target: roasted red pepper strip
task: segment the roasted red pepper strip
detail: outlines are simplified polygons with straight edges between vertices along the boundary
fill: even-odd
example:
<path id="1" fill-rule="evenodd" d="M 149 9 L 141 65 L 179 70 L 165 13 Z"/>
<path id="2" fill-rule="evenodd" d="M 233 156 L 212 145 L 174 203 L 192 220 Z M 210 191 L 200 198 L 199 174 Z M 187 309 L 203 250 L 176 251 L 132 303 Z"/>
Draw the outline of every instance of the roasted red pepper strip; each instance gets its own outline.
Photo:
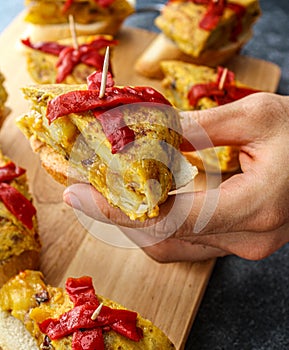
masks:
<path id="1" fill-rule="evenodd" d="M 89 90 L 100 90 L 102 77 L 102 71 L 95 71 L 95 72 L 89 75 L 87 79 L 88 89 Z M 106 89 L 109 88 L 113 87 L 115 84 L 115 83 L 113 79 L 112 74 L 108 70 L 106 84 Z"/>
<path id="2" fill-rule="evenodd" d="M 211 0 L 208 5 L 207 11 L 202 19 L 199 24 L 201 28 L 209 31 L 217 27 L 218 24 L 220 19 L 223 15 L 226 5 L 226 0 L 221 0 L 215 1 Z"/>
<path id="3" fill-rule="evenodd" d="M 101 70 L 103 66 L 104 56 L 98 52 L 102 48 L 116 44 L 116 41 L 112 41 L 104 39 L 101 40 L 102 45 L 93 45 L 93 43 L 80 45 L 78 49 L 74 49 L 73 47 L 67 47 L 60 52 L 58 60 L 56 64 L 57 72 L 56 83 L 62 83 L 66 77 L 71 74 L 75 66 L 80 63 L 83 63 L 90 66 L 95 68 L 97 70 Z M 112 69 L 110 62 L 108 70 L 111 71 Z M 95 40 L 94 42 L 99 41 Z"/>
<path id="4" fill-rule="evenodd" d="M 202 19 L 199 24 L 202 29 L 210 31 L 216 28 L 220 20 L 221 19 L 226 8 L 228 8 L 235 12 L 237 18 L 237 22 L 235 27 L 231 35 L 231 41 L 235 41 L 240 33 L 242 32 L 242 18 L 246 11 L 245 7 L 239 4 L 232 3 L 225 0 L 216 0 L 218 1 L 210 0 L 206 0 L 202 2 L 199 0 L 193 0 L 194 3 L 198 4 L 202 3 L 208 5 L 207 11 Z"/>
<path id="5" fill-rule="evenodd" d="M 191 106 L 195 107 L 200 99 L 204 97 L 208 97 L 216 101 L 218 105 L 223 105 L 227 103 L 235 101 L 244 97 L 250 94 L 258 92 L 259 90 L 243 87 L 239 87 L 235 85 L 235 77 L 233 71 L 228 71 L 222 88 L 219 87 L 220 82 L 222 75 L 224 71 L 224 68 L 218 66 L 218 74 L 216 82 L 207 83 L 203 84 L 197 84 L 191 87 L 188 94 L 188 98 Z"/>
<path id="6" fill-rule="evenodd" d="M 66 13 L 69 9 L 73 3 L 74 0 L 66 0 L 64 6 L 63 4 L 62 13 Z"/>
<path id="7" fill-rule="evenodd" d="M 58 56 L 63 49 L 67 47 L 66 45 L 62 45 L 56 42 L 41 42 L 34 44 L 31 42 L 30 38 L 25 38 L 27 39 L 21 39 L 22 44 L 32 49 L 41 51 L 45 53 L 48 53 L 53 55 Z"/>
<path id="8" fill-rule="evenodd" d="M 104 111 L 108 109 L 123 105 L 144 102 L 160 103 L 170 105 L 170 103 L 159 93 L 151 87 L 126 87 L 120 88 L 118 87 L 106 88 L 105 96 L 103 98 L 99 98 L 99 90 L 78 90 L 69 92 L 58 96 L 48 102 L 47 111 L 46 115 L 50 123 L 51 123 L 58 118 L 73 113 L 80 113 L 100 108 Z"/>
<path id="9" fill-rule="evenodd" d="M 110 40 L 104 37 L 100 37 L 87 44 L 79 45 L 78 49 L 74 49 L 72 46 L 64 45 L 54 42 L 47 42 L 32 44 L 29 38 L 21 40 L 24 45 L 32 49 L 44 52 L 59 57 L 56 64 L 57 72 L 56 83 L 61 83 L 73 70 L 77 64 L 82 63 L 93 67 L 97 70 L 101 70 L 103 65 L 104 55 L 99 53 L 99 49 L 100 50 L 108 46 L 112 46 L 117 44 L 117 40 Z M 111 62 L 109 65 L 109 71 L 112 71 Z"/>
<path id="10" fill-rule="evenodd" d="M 167 101 L 158 99 L 157 96 L 152 94 L 152 88 L 148 87 L 137 87 L 133 88 L 125 87 L 122 88 L 116 87 L 106 89 L 104 98 L 99 98 L 99 90 L 79 90 L 73 91 L 60 95 L 49 101 L 47 109 L 47 117 L 50 123 L 59 118 L 60 117 L 73 113 L 80 113 L 100 108 L 104 111 L 108 109 L 123 105 L 143 102 L 147 102 L 168 104 Z"/>
<path id="11" fill-rule="evenodd" d="M 206 84 L 197 84 L 191 87 L 188 94 L 188 98 L 191 106 L 195 107 L 200 99 L 206 97 L 224 96 L 224 91 L 219 89 L 217 84 L 215 83 L 208 83 Z"/>
<path id="12" fill-rule="evenodd" d="M 99 99 L 99 92 L 102 73 L 98 71 L 92 74 L 88 78 L 88 90 L 81 90 L 73 91 L 60 95 L 48 102 L 47 111 L 46 115 L 50 124 L 58 118 L 71 113 L 79 113 L 91 111 L 100 122 L 104 132 L 112 147 L 112 153 L 116 153 L 122 150 L 126 145 L 134 140 L 134 132 L 127 126 L 126 126 L 120 111 L 114 111 L 110 112 L 107 110 L 123 105 L 144 102 L 149 102 L 170 105 L 170 102 L 166 99 L 157 91 L 150 87 L 126 87 L 120 88 L 114 86 L 114 82 L 110 73 L 108 73 L 107 85 L 104 97 Z"/>
<path id="13" fill-rule="evenodd" d="M 102 126 L 103 131 L 111 145 L 111 150 L 112 154 L 119 152 L 124 149 L 124 147 L 135 140 L 134 131 L 127 126 L 124 121 L 123 115 L 121 111 L 116 109 L 112 111 L 107 111 L 103 113 L 94 113 L 94 114 L 100 122 Z"/>
<path id="14" fill-rule="evenodd" d="M 96 350 L 94 349 L 100 350 L 105 349 L 104 341 L 103 337 L 102 330 L 101 328 L 94 328 L 96 329 L 80 331 L 81 330 L 79 330 L 73 333 L 72 344 L 72 350 Z"/>
<path id="15" fill-rule="evenodd" d="M 96 308 L 99 304 L 99 302 L 96 295 L 95 296 L 95 291 L 93 286 L 91 277 L 85 276 L 78 278 L 68 278 L 65 285 L 67 293 L 68 293 L 70 300 L 74 303 L 74 307 L 75 306 L 86 304 L 93 304 Z"/>
<path id="16" fill-rule="evenodd" d="M 97 307 L 92 305 L 82 305 L 74 306 L 74 308 L 63 314 L 57 319 L 48 318 L 39 325 L 41 331 L 49 336 L 49 338 L 53 340 L 62 338 L 80 329 L 92 329 L 98 327 L 110 327 L 115 325 L 115 331 L 121 330 L 122 333 L 126 333 L 127 338 L 132 338 L 139 339 L 135 324 L 136 323 L 137 313 L 131 311 L 118 309 L 112 309 L 106 306 L 103 306 L 98 317 L 94 321 L 90 318 Z M 129 330 L 126 332 L 126 325 L 129 325 Z"/>
<path id="17" fill-rule="evenodd" d="M 11 181 L 16 178 L 22 175 L 26 172 L 26 170 L 22 168 L 17 166 L 11 161 L 0 167 L 0 182 L 7 182 Z"/>
<path id="18" fill-rule="evenodd" d="M 136 322 L 136 318 L 130 322 L 126 320 L 124 321 L 121 320 L 110 325 L 111 329 L 120 334 L 136 342 L 140 341 L 143 337 L 143 333 L 142 329 L 135 326 Z"/>
<path id="19" fill-rule="evenodd" d="M 69 278 L 66 283 L 66 290 L 74 304 L 74 308 L 60 316 L 60 319 L 48 319 L 39 324 L 40 331 L 53 340 L 60 339 L 68 335 L 73 334 L 73 338 L 72 349 L 77 350 L 83 349 L 92 350 L 96 349 L 100 350 L 104 350 L 103 333 L 112 329 L 122 335 L 136 342 L 140 340 L 143 336 L 142 330 L 136 326 L 137 316 L 136 312 L 120 309 L 113 309 L 103 305 L 99 314 L 95 320 L 90 319 L 93 313 L 99 304 L 92 283 L 92 278 L 85 276 L 77 279 Z"/>
<path id="20" fill-rule="evenodd" d="M 3 182 L 4 183 L 0 183 L 0 198 L 8 210 L 24 224 L 27 228 L 32 229 L 33 227 L 33 217 L 36 213 L 36 210 L 32 203 L 16 189 L 8 184 Z"/>

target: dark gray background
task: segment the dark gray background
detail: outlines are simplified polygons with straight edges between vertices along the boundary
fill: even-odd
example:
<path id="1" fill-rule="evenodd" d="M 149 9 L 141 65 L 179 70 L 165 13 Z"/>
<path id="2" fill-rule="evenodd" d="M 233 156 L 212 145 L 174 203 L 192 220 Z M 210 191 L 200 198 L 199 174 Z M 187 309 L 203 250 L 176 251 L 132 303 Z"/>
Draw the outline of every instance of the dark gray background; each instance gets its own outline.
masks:
<path id="1" fill-rule="evenodd" d="M 218 259 L 203 300 L 187 341 L 186 350 L 289 350 L 289 246 L 288 244 L 268 258 L 257 262 L 247 261 L 233 256 Z M 260 0 L 261 7 L 263 12 L 262 16 L 255 26 L 253 39 L 243 48 L 242 54 L 270 61 L 279 65 L 283 71 L 277 93 L 289 96 L 289 0 Z M 0 21 L 0 31 L 2 31 L 23 8 L 23 1 L 18 0 L 6 1 L 1 0 Z M 152 23 L 157 12 L 141 12 L 130 17 L 124 24 L 152 30 L 157 30 Z M 137 8 L 147 7 L 152 4 L 164 3 L 166 1 L 145 1 L 137 0 Z M 1 48 L 0 63 L 1 68 L 1 55 L 5 55 L 5 48 Z"/>

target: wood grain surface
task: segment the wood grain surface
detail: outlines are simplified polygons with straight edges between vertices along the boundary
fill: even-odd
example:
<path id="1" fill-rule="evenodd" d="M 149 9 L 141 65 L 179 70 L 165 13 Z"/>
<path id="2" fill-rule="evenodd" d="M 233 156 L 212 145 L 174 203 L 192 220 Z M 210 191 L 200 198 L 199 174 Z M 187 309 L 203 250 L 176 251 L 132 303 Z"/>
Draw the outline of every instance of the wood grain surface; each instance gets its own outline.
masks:
<path id="1" fill-rule="evenodd" d="M 86 225 L 80 215 L 62 202 L 63 186 L 57 183 L 42 169 L 37 155 L 33 154 L 27 141 L 15 125 L 15 118 L 26 111 L 28 107 L 19 88 L 32 82 L 26 71 L 26 61 L 20 49 L 19 39 L 25 27 L 21 14 L 3 33 L 0 38 L 1 55 L 0 62 L 0 69 L 6 77 L 5 87 L 10 95 L 7 104 L 11 112 L 0 134 L 0 143 L 4 153 L 27 170 L 31 190 L 38 213 L 39 229 L 43 246 L 41 258 L 41 269 L 45 274 L 47 282 L 54 285 L 63 285 L 68 276 L 92 275 L 97 292 L 122 304 L 128 308 L 138 311 L 141 315 L 151 320 L 166 333 L 175 344 L 177 349 L 183 348 L 215 263 L 214 260 L 198 263 L 184 263 L 160 264 L 153 261 L 140 250 L 132 245 L 125 248 L 127 240 L 116 227 L 93 222 Z M 160 82 L 147 79 L 137 75 L 132 68 L 137 57 L 152 40 L 156 34 L 134 28 L 124 28 L 118 36 L 119 44 L 113 55 L 116 82 L 121 85 L 150 85 L 161 89 Z M 280 72 L 279 68 L 273 64 L 252 58 L 239 56 L 230 63 L 230 68 L 236 72 L 238 79 L 256 88 L 268 91 L 275 91 L 279 82 Z M 107 242 L 105 237 L 117 237 L 123 242 L 121 247 Z M 200 175 L 196 181 L 196 186 L 202 187 L 204 183 Z"/>

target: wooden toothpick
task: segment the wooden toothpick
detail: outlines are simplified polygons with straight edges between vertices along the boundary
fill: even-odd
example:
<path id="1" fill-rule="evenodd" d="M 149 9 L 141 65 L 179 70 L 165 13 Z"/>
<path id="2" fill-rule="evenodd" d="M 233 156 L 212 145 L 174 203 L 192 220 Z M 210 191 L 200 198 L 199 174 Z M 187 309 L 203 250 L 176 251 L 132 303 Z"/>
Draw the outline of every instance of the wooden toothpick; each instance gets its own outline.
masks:
<path id="1" fill-rule="evenodd" d="M 73 47 L 74 49 L 78 49 L 79 47 L 77 40 L 77 37 L 76 32 L 74 19 L 72 15 L 70 13 L 69 18 L 70 31 L 72 36 L 73 42 Z"/>
<path id="2" fill-rule="evenodd" d="M 227 74 L 228 74 L 228 69 L 226 68 L 225 67 L 222 73 L 218 87 L 219 90 L 222 90 L 223 89 Z"/>
<path id="3" fill-rule="evenodd" d="M 104 59 L 102 73 L 101 85 L 100 87 L 99 98 L 103 98 L 105 93 L 106 88 L 107 76 L 109 64 L 109 46 L 107 46 Z"/>
<path id="4" fill-rule="evenodd" d="M 93 313 L 91 317 L 92 320 L 95 320 L 98 316 L 99 315 L 101 310 L 103 306 L 103 303 L 101 303 Z"/>

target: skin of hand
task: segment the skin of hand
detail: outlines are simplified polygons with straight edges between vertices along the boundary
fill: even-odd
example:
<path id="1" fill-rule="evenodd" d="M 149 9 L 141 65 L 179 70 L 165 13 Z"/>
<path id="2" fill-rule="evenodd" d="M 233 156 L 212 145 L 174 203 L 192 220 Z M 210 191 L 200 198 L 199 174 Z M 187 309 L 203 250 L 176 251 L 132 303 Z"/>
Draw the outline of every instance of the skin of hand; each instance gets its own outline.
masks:
<path id="1" fill-rule="evenodd" d="M 75 184 L 66 189 L 63 196 L 66 203 L 98 221 L 114 223 L 132 240 L 138 244 L 150 257 L 160 262 L 187 261 L 198 261 L 233 254 L 249 260 L 260 260 L 270 255 L 284 245 L 289 242 L 289 174 L 288 170 L 289 150 L 289 97 L 268 93 L 257 93 L 232 103 L 202 111 L 181 112 L 184 138 L 188 140 L 195 140 L 198 145 L 202 145 L 202 139 L 194 125 L 198 124 L 204 129 L 215 146 L 228 145 L 238 146 L 240 150 L 239 158 L 241 171 L 222 182 L 218 188 L 218 201 L 208 222 L 198 233 L 193 230 L 207 195 L 214 194 L 215 189 L 179 194 L 182 204 L 177 209 L 180 217 L 184 211 L 184 206 L 190 202 L 190 209 L 181 225 L 177 221 L 178 214 L 168 215 L 175 199 L 172 194 L 162 206 L 159 217 L 140 222 L 132 221 L 118 209 L 110 206 L 104 197 L 87 184 Z M 184 141 L 182 150 L 187 151 L 193 146 Z"/>

